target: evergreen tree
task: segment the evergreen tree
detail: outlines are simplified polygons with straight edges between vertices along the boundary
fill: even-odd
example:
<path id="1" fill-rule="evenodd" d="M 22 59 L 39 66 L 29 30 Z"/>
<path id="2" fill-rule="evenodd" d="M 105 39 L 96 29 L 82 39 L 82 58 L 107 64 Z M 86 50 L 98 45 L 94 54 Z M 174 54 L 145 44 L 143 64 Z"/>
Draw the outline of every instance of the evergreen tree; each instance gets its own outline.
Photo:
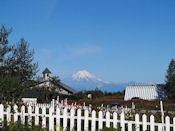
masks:
<path id="1" fill-rule="evenodd" d="M 34 50 L 29 50 L 29 46 L 28 42 L 23 39 L 25 38 L 22 38 L 17 44 L 13 46 L 11 55 L 8 58 L 6 62 L 6 64 L 8 67 L 9 73 L 13 76 L 20 76 L 21 82 L 26 82 L 24 81 L 32 80 L 36 74 L 38 70 L 37 71 L 38 65 L 38 63 L 33 62 L 34 60 L 33 56 L 34 54 Z"/>
<path id="2" fill-rule="evenodd" d="M 175 95 L 175 60 L 173 59 L 172 59 L 169 65 L 167 72 L 166 79 L 166 83 L 165 90 L 167 93 L 169 97 L 174 97 Z"/>
<path id="3" fill-rule="evenodd" d="M 38 65 L 36 64 L 38 63 L 34 63 L 33 58 L 34 52 L 33 50 L 29 50 L 29 46 L 28 42 L 24 40 L 24 38 L 21 39 L 17 44 L 13 45 L 9 45 L 8 37 L 12 30 L 13 29 L 9 29 L 5 28 L 6 27 L 2 25 L 2 27 L 0 29 L 0 101 L 5 100 L 3 101 L 19 100 L 22 95 L 24 90 L 28 87 L 36 74 Z"/>
<path id="4" fill-rule="evenodd" d="M 6 61 L 9 54 L 12 48 L 11 47 L 10 45 L 9 47 L 8 37 L 12 31 L 12 29 L 8 29 L 4 27 L 6 26 L 2 25 L 2 27 L 0 29 L 0 99 L 1 101 L 4 100 L 5 97 L 9 94 L 10 90 L 11 89 L 7 89 L 9 88 L 7 87 L 9 83 L 8 84 L 8 80 L 10 80 L 7 75 L 7 71 L 8 67 L 6 66 L 5 65 L 5 61 Z"/>
<path id="5" fill-rule="evenodd" d="M 0 29 L 0 76 L 3 77 L 3 75 L 4 75 L 6 71 L 5 62 L 7 58 L 9 53 L 12 49 L 10 45 L 9 47 L 8 37 L 12 31 L 12 29 L 8 29 L 4 27 L 6 26 L 2 25 L 2 27 Z"/>

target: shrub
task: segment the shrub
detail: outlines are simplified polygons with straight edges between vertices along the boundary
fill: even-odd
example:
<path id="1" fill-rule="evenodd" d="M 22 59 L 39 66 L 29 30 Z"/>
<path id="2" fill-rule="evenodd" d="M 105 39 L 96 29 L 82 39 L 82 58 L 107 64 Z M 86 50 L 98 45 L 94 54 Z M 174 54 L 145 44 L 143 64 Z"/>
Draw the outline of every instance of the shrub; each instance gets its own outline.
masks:
<path id="1" fill-rule="evenodd" d="M 11 122 L 8 126 L 5 122 L 4 125 L 4 127 L 0 128 L 0 131 L 48 131 L 48 129 L 42 129 L 41 126 L 34 126 L 30 127 L 28 124 L 24 125 L 20 123 L 22 122 L 18 121 L 17 122 L 13 123 L 15 122 Z"/>

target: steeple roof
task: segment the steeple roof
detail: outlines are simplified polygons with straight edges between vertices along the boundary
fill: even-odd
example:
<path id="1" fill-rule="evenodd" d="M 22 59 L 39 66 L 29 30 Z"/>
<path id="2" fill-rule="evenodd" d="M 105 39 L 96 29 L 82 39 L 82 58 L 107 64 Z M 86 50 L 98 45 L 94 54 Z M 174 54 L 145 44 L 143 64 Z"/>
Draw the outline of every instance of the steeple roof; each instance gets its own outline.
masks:
<path id="1" fill-rule="evenodd" d="M 44 68 L 46 69 L 41 73 L 45 74 L 47 73 L 51 74 L 51 72 L 48 68 Z"/>

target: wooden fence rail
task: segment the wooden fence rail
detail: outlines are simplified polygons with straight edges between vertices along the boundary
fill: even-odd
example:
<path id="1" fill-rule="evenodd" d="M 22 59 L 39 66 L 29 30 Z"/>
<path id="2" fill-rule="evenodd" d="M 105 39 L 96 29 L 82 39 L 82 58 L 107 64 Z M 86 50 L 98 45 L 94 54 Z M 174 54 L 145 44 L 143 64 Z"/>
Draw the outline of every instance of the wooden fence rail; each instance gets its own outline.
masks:
<path id="1" fill-rule="evenodd" d="M 166 131 L 170 131 L 170 129 L 174 131 L 175 131 L 175 119 L 174 117 L 171 121 L 169 116 L 165 116 L 165 123 L 156 123 L 155 120 L 154 116 L 152 115 L 148 118 L 144 113 L 144 115 L 140 117 L 139 114 L 136 114 L 134 120 L 127 120 L 125 119 L 125 115 L 124 113 L 118 114 L 116 112 L 112 113 L 108 112 L 107 111 L 105 115 L 103 115 L 102 111 L 97 112 L 94 110 L 91 112 L 87 111 L 89 110 L 75 109 L 73 106 L 70 110 L 67 108 L 61 109 L 58 107 L 54 107 L 52 106 L 48 108 L 35 106 L 35 107 L 34 111 L 31 106 L 24 106 L 19 107 L 16 105 L 12 106 L 8 105 L 6 107 L 2 104 L 0 104 L 0 123 L 2 127 L 3 125 L 3 121 L 6 120 L 7 124 L 12 121 L 16 122 L 16 121 L 20 120 L 22 124 L 28 123 L 29 127 L 33 124 L 37 126 L 41 123 L 42 128 L 44 128 L 48 127 L 50 131 L 60 131 L 60 127 L 62 127 L 64 131 L 68 129 L 78 131 L 84 130 L 85 131 L 92 130 L 90 131 L 95 131 L 96 129 L 101 130 L 105 125 L 108 129 L 112 126 L 117 129 L 120 127 L 121 130 L 124 131 L 127 129 L 129 131 L 138 131 L 142 130 L 144 131 L 148 130 L 153 131 L 156 129 L 159 131 L 165 130 Z"/>

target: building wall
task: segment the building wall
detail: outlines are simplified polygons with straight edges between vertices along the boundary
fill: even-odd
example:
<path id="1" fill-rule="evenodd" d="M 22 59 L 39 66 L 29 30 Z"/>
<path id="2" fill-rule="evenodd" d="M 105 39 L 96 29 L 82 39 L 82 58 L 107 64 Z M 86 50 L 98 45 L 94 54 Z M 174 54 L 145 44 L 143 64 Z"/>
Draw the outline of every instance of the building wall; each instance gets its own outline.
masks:
<path id="1" fill-rule="evenodd" d="M 53 86 L 55 86 L 49 81 L 45 81 L 45 82 L 38 85 L 36 86 L 41 88 L 44 87 L 44 86 L 50 88 Z M 62 88 L 58 89 L 56 91 L 61 94 L 64 94 L 69 95 L 70 93 L 66 90 L 65 90 Z"/>
<path id="2" fill-rule="evenodd" d="M 124 100 L 130 100 L 134 97 L 139 97 L 140 99 L 151 100 L 158 99 L 159 97 L 158 91 L 158 87 L 155 85 L 130 85 L 132 86 L 127 86 L 125 91 L 125 95 Z"/>

